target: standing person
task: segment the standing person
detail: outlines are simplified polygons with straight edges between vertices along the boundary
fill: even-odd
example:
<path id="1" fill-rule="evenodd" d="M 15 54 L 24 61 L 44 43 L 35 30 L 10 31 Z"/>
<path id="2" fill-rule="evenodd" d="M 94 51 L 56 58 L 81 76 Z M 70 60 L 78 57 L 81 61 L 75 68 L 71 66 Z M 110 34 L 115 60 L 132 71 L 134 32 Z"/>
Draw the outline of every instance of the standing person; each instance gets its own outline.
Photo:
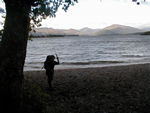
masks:
<path id="1" fill-rule="evenodd" d="M 47 74 L 48 80 L 49 88 L 52 88 L 52 82 L 54 74 L 54 66 L 59 64 L 59 59 L 56 53 L 57 62 L 56 60 L 55 62 L 55 56 L 53 55 L 48 55 L 45 62 L 44 63 L 44 67 L 46 71 L 46 76 Z"/>

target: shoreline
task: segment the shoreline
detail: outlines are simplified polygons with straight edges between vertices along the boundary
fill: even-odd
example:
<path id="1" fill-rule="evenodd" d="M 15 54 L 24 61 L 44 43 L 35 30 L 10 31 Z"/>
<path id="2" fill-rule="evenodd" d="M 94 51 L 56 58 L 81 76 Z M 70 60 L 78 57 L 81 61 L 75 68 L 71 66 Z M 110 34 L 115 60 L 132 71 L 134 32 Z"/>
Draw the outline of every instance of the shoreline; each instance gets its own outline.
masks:
<path id="1" fill-rule="evenodd" d="M 24 72 L 26 77 L 30 78 L 31 85 L 34 83 L 41 87 L 43 91 L 49 95 L 49 97 L 47 100 L 48 109 L 49 113 L 150 113 L 150 81 L 150 62 L 145 64 L 139 64 L 119 66 L 102 67 L 92 68 L 65 69 L 61 70 L 55 70 L 54 81 L 53 79 L 52 85 L 54 89 L 53 91 L 50 91 L 48 86 L 47 79 L 46 74 L 45 76 L 45 71 L 32 71 Z"/>
<path id="2" fill-rule="evenodd" d="M 114 63 L 106 64 L 108 63 L 104 64 L 106 63 L 102 64 L 98 64 L 97 63 L 95 64 L 94 64 L 90 65 L 92 64 L 86 65 L 88 64 L 82 65 L 78 64 L 80 65 L 64 65 L 63 63 L 59 65 L 55 66 L 55 68 L 53 69 L 57 70 L 72 69 L 78 69 L 82 68 L 80 69 L 84 68 L 82 69 L 87 68 L 97 68 L 106 67 L 121 66 L 135 65 L 146 64 L 150 64 L 150 62 L 143 62 L 133 63 L 126 62 L 122 63 Z M 35 65 L 36 66 L 29 66 L 29 68 L 26 64 L 24 67 L 24 72 L 29 71 L 42 71 L 45 69 L 41 67 L 43 66 L 41 65 L 40 67 Z"/>
<path id="3" fill-rule="evenodd" d="M 150 63 L 138 63 L 132 64 L 126 63 L 128 64 L 117 64 L 113 65 L 115 64 L 109 65 L 97 66 L 93 67 L 95 66 L 91 67 L 93 66 L 89 67 L 91 66 L 87 67 L 75 67 L 67 68 L 69 67 L 65 68 L 59 68 L 55 67 L 54 69 L 55 71 L 64 70 L 79 70 L 84 69 L 82 70 L 87 69 L 91 69 L 96 68 L 94 69 L 108 68 L 114 67 L 113 68 L 117 67 L 115 68 L 120 67 L 128 66 L 131 67 L 129 66 L 133 67 L 131 66 L 145 65 L 150 65 Z M 35 72 L 38 71 L 36 72 L 45 71 L 44 67 L 43 69 L 39 70 L 24 70 L 24 73 L 29 72 Z"/>

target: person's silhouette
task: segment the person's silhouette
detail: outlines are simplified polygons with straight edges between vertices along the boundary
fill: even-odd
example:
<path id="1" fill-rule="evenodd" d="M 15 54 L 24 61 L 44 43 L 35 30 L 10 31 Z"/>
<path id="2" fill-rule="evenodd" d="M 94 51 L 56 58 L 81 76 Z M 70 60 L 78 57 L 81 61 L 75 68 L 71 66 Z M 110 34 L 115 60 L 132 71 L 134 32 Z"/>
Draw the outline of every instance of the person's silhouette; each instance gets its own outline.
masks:
<path id="1" fill-rule="evenodd" d="M 46 71 L 46 76 L 47 74 L 48 80 L 49 88 L 52 88 L 52 82 L 54 74 L 54 66 L 59 64 L 59 59 L 57 55 L 56 54 L 57 61 L 55 61 L 55 56 L 53 55 L 48 55 L 45 62 L 44 63 L 44 67 Z"/>

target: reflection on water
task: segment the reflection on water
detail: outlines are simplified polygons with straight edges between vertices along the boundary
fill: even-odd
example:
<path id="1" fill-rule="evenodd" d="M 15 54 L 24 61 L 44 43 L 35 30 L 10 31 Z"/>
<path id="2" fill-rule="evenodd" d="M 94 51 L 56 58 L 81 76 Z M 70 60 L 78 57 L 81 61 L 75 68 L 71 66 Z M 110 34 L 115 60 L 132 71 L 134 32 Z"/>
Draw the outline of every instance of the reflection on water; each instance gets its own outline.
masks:
<path id="1" fill-rule="evenodd" d="M 30 41 L 28 42 L 27 55 L 25 65 L 25 70 L 38 70 L 42 68 L 44 62 L 47 55 L 51 54 L 55 54 L 57 53 L 60 58 L 61 64 L 60 66 L 57 66 L 57 68 L 66 68 L 85 67 L 104 66 L 120 64 L 139 63 L 150 62 L 150 37 L 148 36 L 132 35 L 113 35 L 111 36 L 87 37 L 65 37 L 45 38 L 37 38 L 32 40 L 34 41 Z"/>

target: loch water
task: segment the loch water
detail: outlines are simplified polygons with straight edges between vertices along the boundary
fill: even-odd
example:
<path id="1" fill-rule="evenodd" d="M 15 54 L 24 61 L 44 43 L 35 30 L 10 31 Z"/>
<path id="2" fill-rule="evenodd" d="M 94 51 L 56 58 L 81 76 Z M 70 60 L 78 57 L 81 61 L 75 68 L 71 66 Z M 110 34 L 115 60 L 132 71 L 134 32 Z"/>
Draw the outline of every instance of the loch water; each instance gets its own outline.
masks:
<path id="1" fill-rule="evenodd" d="M 95 36 L 97 37 L 89 36 L 77 36 L 57 37 L 37 38 L 33 38 L 32 41 L 28 41 L 27 52 L 27 54 L 25 62 L 24 70 L 41 70 L 42 67 L 47 55 L 53 55 L 57 53 L 60 59 L 60 65 L 56 66 L 56 69 L 75 68 L 97 67 L 109 66 L 122 65 L 132 64 L 143 63 L 149 63 L 150 61 L 150 36 L 138 35 L 106 35 L 104 36 Z"/>

